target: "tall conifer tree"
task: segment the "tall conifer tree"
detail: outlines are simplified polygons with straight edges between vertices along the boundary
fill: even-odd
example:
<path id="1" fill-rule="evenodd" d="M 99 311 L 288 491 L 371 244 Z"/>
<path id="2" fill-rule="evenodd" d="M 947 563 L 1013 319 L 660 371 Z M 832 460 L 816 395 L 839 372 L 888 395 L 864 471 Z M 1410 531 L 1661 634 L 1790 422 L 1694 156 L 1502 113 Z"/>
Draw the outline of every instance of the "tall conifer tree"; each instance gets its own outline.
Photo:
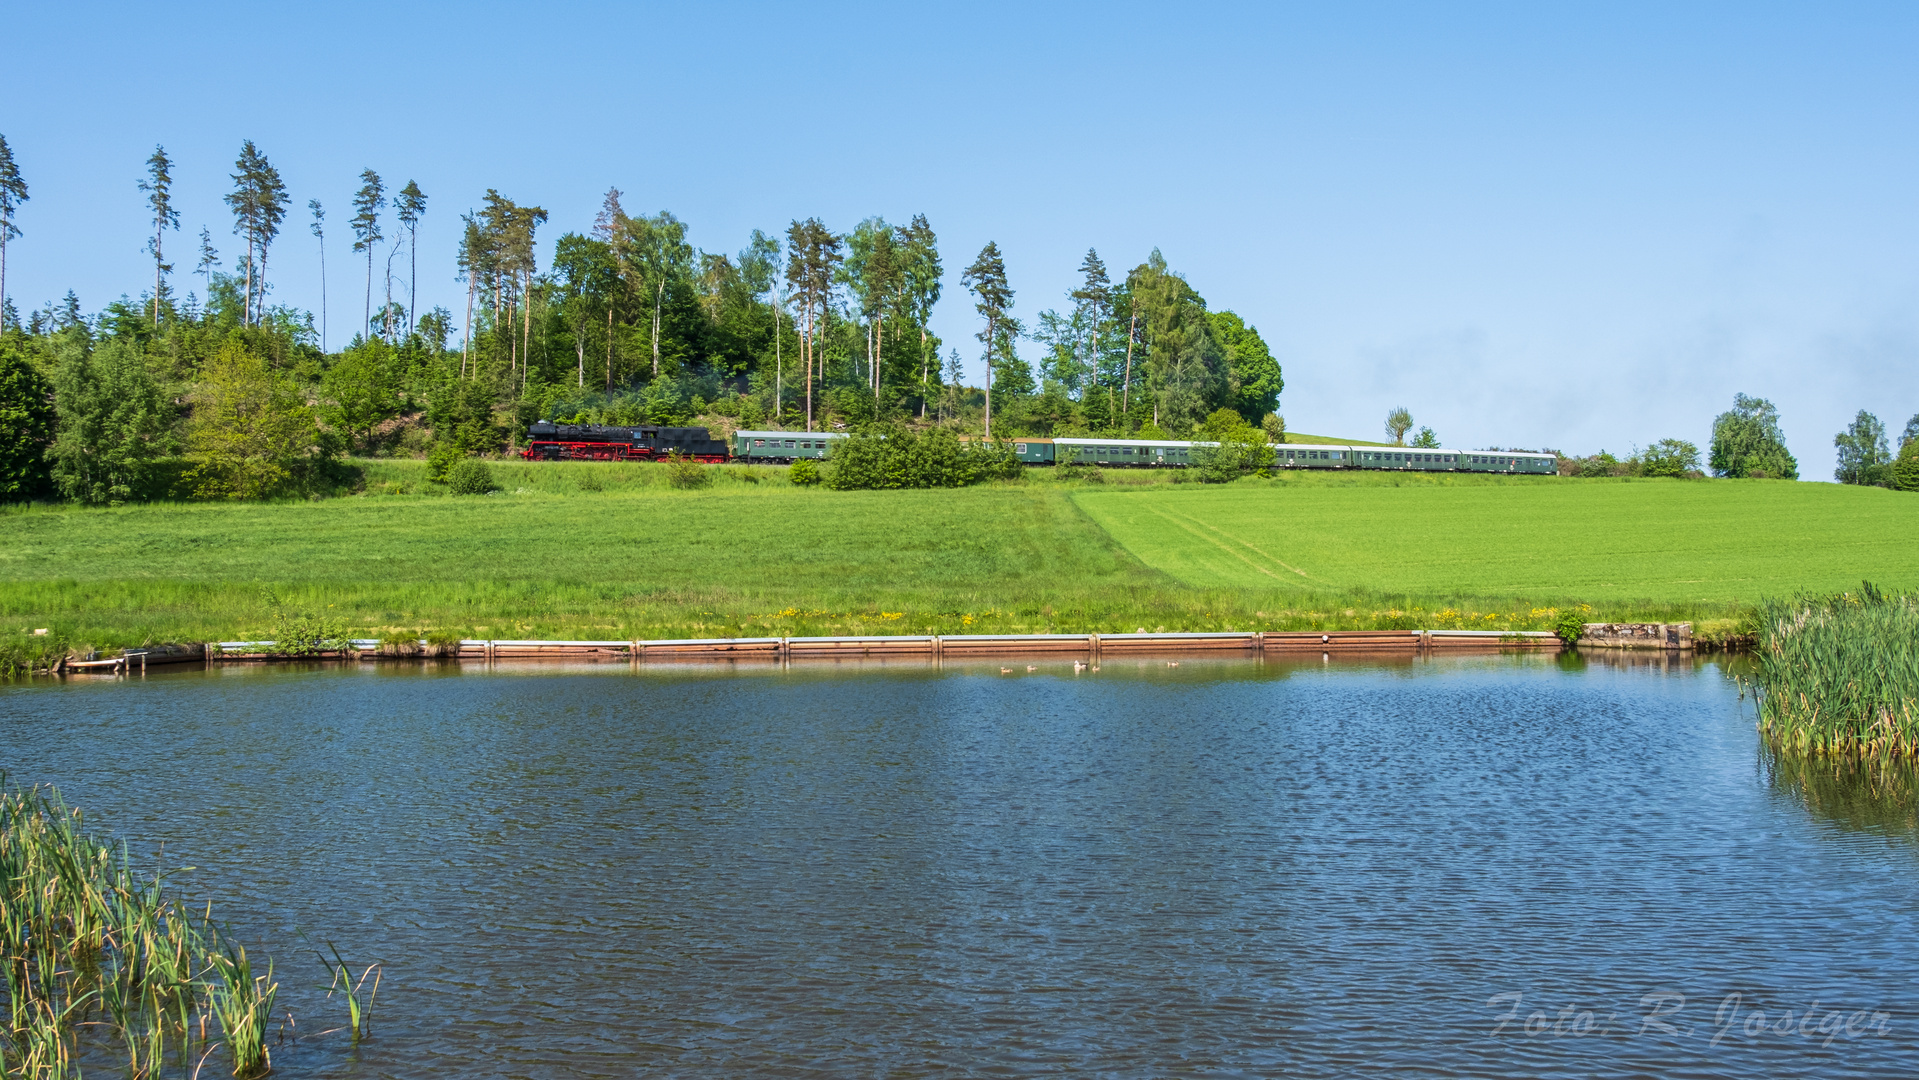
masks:
<path id="1" fill-rule="evenodd" d="M 425 211 L 427 198 L 414 180 L 409 180 L 395 201 L 398 220 L 407 231 L 410 262 L 410 277 L 407 330 L 410 335 L 415 328 L 415 310 L 417 302 L 417 232 L 418 224 Z"/>
<path id="2" fill-rule="evenodd" d="M 986 376 L 984 438 L 991 439 L 992 370 L 995 354 L 1001 344 L 1001 331 L 1013 305 L 1014 292 L 1008 283 L 1004 260 L 995 242 L 989 241 L 963 275 L 962 282 L 976 297 L 976 310 L 986 321 L 986 328 L 977 336 L 985 346 Z"/>
<path id="3" fill-rule="evenodd" d="M 322 353 L 327 352 L 327 311 L 324 230 L 324 210 L 322 204 L 316 199 L 310 199 L 308 205 L 312 218 L 309 228 L 319 244 L 322 297 Z"/>
<path id="4" fill-rule="evenodd" d="M 379 175 L 368 167 L 361 175 L 363 186 L 356 194 L 352 203 L 355 213 L 350 223 L 355 239 L 352 250 L 356 252 L 365 251 L 367 256 L 367 268 L 362 340 L 371 339 L 370 305 L 374 247 L 383 237 L 379 227 L 379 212 L 386 204 L 383 184 Z"/>
<path id="5" fill-rule="evenodd" d="M 171 163 L 162 146 L 156 145 L 155 153 L 147 160 L 148 176 L 137 187 L 148 195 L 148 206 L 152 212 L 154 233 L 148 244 L 148 251 L 155 259 L 155 282 L 153 300 L 153 326 L 158 331 L 161 302 L 165 292 L 164 275 L 172 270 L 172 266 L 165 262 L 163 254 L 163 236 L 167 227 L 178 230 L 179 216 L 171 204 Z"/>
<path id="6" fill-rule="evenodd" d="M 0 310 L 4 310 L 6 294 L 5 285 L 7 246 L 9 239 L 23 235 L 13 221 L 18 206 L 29 199 L 27 186 L 19 172 L 10 147 L 4 136 L 0 134 Z"/>

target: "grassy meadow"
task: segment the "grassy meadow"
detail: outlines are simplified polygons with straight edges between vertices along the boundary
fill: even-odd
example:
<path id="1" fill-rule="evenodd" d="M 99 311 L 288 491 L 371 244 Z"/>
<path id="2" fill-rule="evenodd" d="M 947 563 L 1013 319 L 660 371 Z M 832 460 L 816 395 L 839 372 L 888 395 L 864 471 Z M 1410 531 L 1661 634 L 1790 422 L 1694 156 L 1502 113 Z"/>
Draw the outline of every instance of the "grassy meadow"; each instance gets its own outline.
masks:
<path id="1" fill-rule="evenodd" d="M 1845 586 L 1867 577 L 1893 588 L 1919 585 L 1919 499 L 1888 491 L 1810 484 L 1296 473 L 1216 487 L 1172 483 L 1172 474 L 1106 471 L 1103 482 L 1062 482 L 1049 472 L 961 491 L 837 492 L 791 486 L 779 467 L 720 467 L 710 488 L 673 490 L 658 467 L 628 464 L 494 462 L 501 493 L 459 499 L 426 482 L 420 461 L 367 461 L 366 494 L 320 501 L 259 504 L 169 504 L 103 509 L 40 506 L 0 510 L 0 638 L 41 626 L 82 647 L 270 636 L 278 608 L 333 620 L 353 636 L 448 631 L 479 637 L 606 638 L 884 633 L 1055 632 L 1467 625 L 1514 630 L 1551 628 L 1560 608 L 1591 605 L 1591 619 L 1737 620 L 1764 597 Z"/>
<path id="2" fill-rule="evenodd" d="M 1152 492 L 1080 490 L 1073 498 L 1116 542 L 1142 561 L 1195 588 L 1284 589 L 1307 595 L 1364 588 L 1388 597 L 1458 596 L 1588 602 L 1606 609 L 1689 608 L 1712 611 L 1802 591 L 1838 592 L 1867 578 L 1894 588 L 1919 584 L 1919 497 L 1878 488 L 1774 481 L 1578 480 L 1558 478 L 1374 473 L 1292 474 L 1264 483 L 1253 481 L 1215 488 L 1192 485 Z"/>

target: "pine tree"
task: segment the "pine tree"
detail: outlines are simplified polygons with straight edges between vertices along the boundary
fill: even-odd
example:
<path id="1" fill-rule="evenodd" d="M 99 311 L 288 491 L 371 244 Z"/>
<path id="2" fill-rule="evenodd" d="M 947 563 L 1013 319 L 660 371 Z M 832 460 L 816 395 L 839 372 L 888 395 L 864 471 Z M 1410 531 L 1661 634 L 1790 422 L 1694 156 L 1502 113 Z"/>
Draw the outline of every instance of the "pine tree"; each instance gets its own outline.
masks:
<path id="1" fill-rule="evenodd" d="M 407 231 L 410 262 L 410 275 L 407 332 L 411 334 L 415 327 L 415 310 L 417 302 L 417 227 L 426 207 L 427 198 L 414 180 L 409 180 L 396 199 L 396 208 L 398 220 Z"/>
<path id="2" fill-rule="evenodd" d="M 171 163 L 162 146 L 156 145 L 155 153 L 147 160 L 148 178 L 138 184 L 139 190 L 147 193 L 149 207 L 153 214 L 154 233 L 146 249 L 155 258 L 156 274 L 153 301 L 153 326 L 158 331 L 161 303 L 165 292 L 164 277 L 173 268 L 163 258 L 163 236 L 167 227 L 178 229 L 179 215 L 171 206 Z"/>
<path id="3" fill-rule="evenodd" d="M 324 210 L 322 204 L 316 199 L 310 199 L 308 205 L 312 218 L 309 229 L 318 241 L 320 258 L 322 301 L 321 333 L 323 354 L 327 352 L 327 314 L 324 230 Z"/>
<path id="4" fill-rule="evenodd" d="M 264 297 L 265 251 L 283 216 L 286 197 L 277 173 L 251 140 L 245 140 L 236 164 L 236 172 L 230 176 L 236 188 L 224 198 L 235 215 L 234 233 L 246 241 L 243 324 L 252 325 L 256 320 L 255 296 Z M 260 254 L 260 264 L 256 276 L 255 261 L 256 248 Z"/>
<path id="5" fill-rule="evenodd" d="M 787 282 L 794 287 L 794 299 L 800 306 L 802 330 L 802 362 L 805 373 L 807 430 L 812 432 L 814 421 L 813 397 L 814 369 L 817 352 L 816 332 L 834 295 L 837 268 L 842 260 L 842 239 L 831 232 L 815 217 L 804 222 L 792 221 L 787 234 L 788 245 Z"/>
<path id="6" fill-rule="evenodd" d="M 199 256 L 195 272 L 203 276 L 206 293 L 210 301 L 212 293 L 211 286 L 211 276 L 217 263 L 218 253 L 211 243 L 209 229 L 203 225 L 199 237 Z"/>
<path id="7" fill-rule="evenodd" d="M 374 245 L 384 238 L 379 227 L 379 212 L 386 204 L 383 184 L 379 175 L 369 167 L 361 173 L 363 185 L 352 200 L 355 216 L 349 221 L 355 238 L 352 251 L 367 253 L 367 271 L 362 340 L 371 339 L 370 308 Z"/>
<path id="8" fill-rule="evenodd" d="M 962 282 L 976 298 L 975 309 L 986 321 L 986 328 L 976 337 L 985 345 L 986 379 L 984 438 L 991 440 L 992 370 L 995 354 L 1001 343 L 1001 329 L 1013 305 L 1014 293 L 1008 283 L 1004 260 L 995 242 L 989 241 L 963 275 Z"/>
<path id="9" fill-rule="evenodd" d="M 0 307 L 4 307 L 5 295 L 7 242 L 22 235 L 14 222 L 15 213 L 19 205 L 29 200 L 28 188 L 20 174 L 11 150 L 4 136 L 0 134 Z"/>

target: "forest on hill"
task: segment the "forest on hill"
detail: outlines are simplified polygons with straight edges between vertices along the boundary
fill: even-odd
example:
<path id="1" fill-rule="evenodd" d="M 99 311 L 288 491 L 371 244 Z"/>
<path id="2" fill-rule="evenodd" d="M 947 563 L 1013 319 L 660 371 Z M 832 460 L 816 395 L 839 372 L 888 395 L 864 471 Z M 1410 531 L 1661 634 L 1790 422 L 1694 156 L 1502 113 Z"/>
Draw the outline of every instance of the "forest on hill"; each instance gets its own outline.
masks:
<path id="1" fill-rule="evenodd" d="M 947 256 L 924 215 L 899 225 L 874 216 L 838 232 L 815 217 L 751 233 L 737 251 L 703 251 L 672 212 L 634 213 L 620 190 L 607 191 L 597 217 L 553 234 L 545 209 L 489 189 L 454 225 L 415 181 L 396 186 L 369 167 L 342 214 L 308 199 L 303 212 L 263 150 L 243 142 L 224 197 L 236 246 L 223 257 L 210 224 L 182 238 L 171 158 L 158 146 L 128 187 L 145 201 L 153 278 L 93 312 L 72 292 L 21 313 L 4 289 L 7 246 L 60 241 L 24 235 L 16 221 L 32 190 L 0 137 L 0 499 L 54 494 L 93 503 L 167 496 L 252 497 L 323 487 L 340 456 L 505 451 L 533 420 L 855 430 L 872 424 L 943 425 L 999 436 L 1080 434 L 1183 436 L 1223 408 L 1255 424 L 1277 407 L 1283 374 L 1259 332 L 1231 311 L 1217 310 L 1156 251 L 1116 277 L 1090 248 L 1079 267 L 1080 283 L 1055 306 L 1025 317 L 1000 247 L 989 241 L 958 275 L 964 297 L 946 296 Z M 288 305 L 275 296 L 271 269 L 292 259 L 351 260 L 359 294 Z M 943 342 L 928 326 L 941 300 L 970 305 L 978 330 L 968 343 Z M 463 310 L 417 309 L 420 275 L 451 274 L 465 286 Z M 456 266 L 421 266 L 415 251 L 423 228 L 459 228 Z M 986 387 L 965 386 L 962 345 L 988 374 Z M 334 348 L 342 322 L 353 330 Z"/>

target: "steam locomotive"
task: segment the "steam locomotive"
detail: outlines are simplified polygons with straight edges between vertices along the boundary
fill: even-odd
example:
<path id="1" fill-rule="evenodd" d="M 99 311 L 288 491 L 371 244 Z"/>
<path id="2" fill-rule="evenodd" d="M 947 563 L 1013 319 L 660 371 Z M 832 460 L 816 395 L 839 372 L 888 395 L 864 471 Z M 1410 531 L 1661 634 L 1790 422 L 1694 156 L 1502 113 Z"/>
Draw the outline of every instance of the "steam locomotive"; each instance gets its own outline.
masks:
<path id="1" fill-rule="evenodd" d="M 529 460 L 630 461 L 663 460 L 675 453 L 701 462 L 722 463 L 730 458 L 730 448 L 725 441 L 711 439 L 707 427 L 688 427 L 580 425 L 557 424 L 543 420 L 529 425 L 527 446 L 520 455 Z"/>

